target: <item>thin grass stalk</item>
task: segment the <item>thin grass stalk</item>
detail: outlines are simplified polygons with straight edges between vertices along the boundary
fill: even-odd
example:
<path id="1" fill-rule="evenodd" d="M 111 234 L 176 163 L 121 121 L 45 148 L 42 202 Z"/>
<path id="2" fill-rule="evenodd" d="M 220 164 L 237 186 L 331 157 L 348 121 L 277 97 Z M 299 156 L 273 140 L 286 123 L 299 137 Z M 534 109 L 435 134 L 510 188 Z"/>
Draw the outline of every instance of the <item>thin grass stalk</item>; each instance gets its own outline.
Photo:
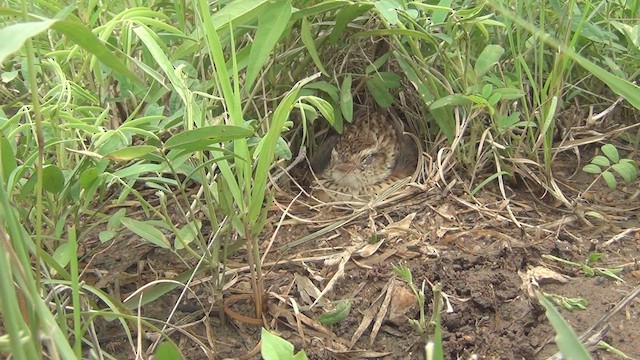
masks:
<path id="1" fill-rule="evenodd" d="M 7 233 L 0 227 L 0 246 L 8 256 L 0 256 L 0 266 L 3 276 L 0 276 L 0 286 L 3 291 L 0 295 L 3 299 L 0 303 L 2 312 L 5 317 L 4 325 L 8 330 L 13 349 L 22 349 L 25 355 L 22 359 L 38 359 L 42 357 L 41 340 L 48 339 L 49 358 L 74 359 L 75 355 L 60 327 L 56 322 L 48 306 L 40 296 L 40 288 L 36 286 L 36 282 L 29 259 L 27 247 L 34 252 L 40 252 L 41 257 L 53 261 L 48 254 L 41 249 L 35 249 L 35 244 L 26 231 L 15 216 L 16 212 L 9 203 L 4 184 L 0 188 L 0 224 L 6 225 Z M 25 316 L 18 304 L 21 300 L 29 309 L 29 321 Z M 46 329 L 46 331 L 30 331 L 28 321 L 33 329 Z M 15 292 L 20 288 L 20 293 Z M 20 340 L 26 337 L 26 341 Z"/>
<path id="2" fill-rule="evenodd" d="M 13 279 L 12 268 L 16 267 L 11 265 L 9 261 L 20 261 L 14 256 L 11 257 L 4 255 L 0 257 L 0 270 L 3 275 L 0 278 L 0 288 L 1 292 L 0 311 L 3 316 L 3 324 L 5 329 L 8 334 L 13 356 L 19 360 L 25 360 L 38 358 L 38 352 L 36 343 L 32 336 L 30 341 L 22 341 L 30 332 L 22 316 L 23 312 L 21 311 L 20 302 L 25 302 L 26 298 L 17 292 Z M 11 246 L 9 235 L 5 230 L 4 224 L 10 219 L 5 219 L 0 212 L 0 248 L 3 254 L 15 254 Z M 0 196 L 4 197 L 4 183 L 0 188 Z M 8 209 L 10 212 L 14 209 Z M 3 206 L 4 210 L 8 210 Z"/>
<path id="3" fill-rule="evenodd" d="M 541 39 L 544 44 L 560 51 L 603 82 L 615 93 L 626 99 L 629 103 L 637 109 L 640 109 L 640 87 L 633 83 L 605 70 L 581 55 L 571 48 L 565 45 L 545 32 L 542 27 L 539 29 L 500 4 L 488 2 L 487 5 L 494 9 L 503 16 L 507 17 L 513 22 L 527 31 Z"/>
<path id="4" fill-rule="evenodd" d="M 37 182 L 35 190 L 36 192 L 36 208 L 35 241 L 36 249 L 42 249 L 42 231 L 43 195 L 43 181 L 44 151 L 44 133 L 37 84 L 36 71 L 34 63 L 35 55 L 32 39 L 26 40 L 27 59 L 26 57 L 29 76 L 29 82 L 33 112 L 35 120 L 35 131 L 37 148 L 36 171 Z M 28 3 L 26 0 L 21 0 L 22 11 L 25 22 L 29 20 Z M 37 288 L 40 288 L 40 274 L 37 270 L 33 272 Z M 40 264 L 40 258 L 38 252 L 35 252 L 35 264 Z"/>
<path id="5" fill-rule="evenodd" d="M 74 344 L 73 348 L 77 359 L 82 359 L 82 346 L 83 332 L 81 320 L 80 286 L 79 275 L 79 267 L 77 253 L 78 248 L 77 235 L 75 226 L 70 226 L 68 229 L 68 235 L 69 239 L 67 251 L 70 262 L 71 286 L 72 291 L 73 317 Z"/>
<path id="6" fill-rule="evenodd" d="M 35 132 L 37 148 L 36 171 L 36 203 L 35 245 L 36 249 L 42 249 L 43 227 L 42 221 L 43 205 L 43 182 L 44 150 L 44 135 L 37 83 L 36 71 L 34 63 L 35 55 L 32 39 L 30 38 L 26 40 L 27 60 L 27 67 L 29 75 L 29 84 L 35 122 Z M 40 332 L 38 326 L 38 322 L 32 301 L 38 301 L 33 299 L 24 298 L 22 291 L 15 294 L 24 302 L 27 307 L 22 314 L 24 320 L 30 324 L 30 342 L 37 350 L 38 356 L 41 352 L 41 344 L 38 340 L 40 337 Z M 32 276 L 35 283 L 35 289 L 39 289 L 41 285 L 40 273 L 39 270 L 40 263 L 39 251 L 34 252 L 36 266 L 34 271 L 24 276 Z M 25 22 L 29 20 L 28 5 L 27 0 L 21 0 L 22 12 Z M 31 269 L 28 262 L 23 257 L 22 266 L 23 269 Z M 33 350 L 30 346 L 27 351 L 32 352 Z M 31 292 L 32 296 L 37 294 L 37 292 Z M 15 332 L 14 336 L 19 336 Z"/>
<path id="7" fill-rule="evenodd" d="M 433 327 L 433 341 L 435 346 L 434 349 L 434 355 L 433 359 L 444 359 L 444 352 L 442 340 L 442 327 L 441 314 L 443 305 L 442 286 L 440 283 L 436 283 L 436 284 L 432 286 L 433 296 L 433 312 L 431 320 L 431 324 Z"/>
<path id="8" fill-rule="evenodd" d="M 234 140 L 234 151 L 241 160 L 235 160 L 235 180 L 230 168 L 222 174 L 229 185 L 237 187 L 237 193 L 234 197 L 239 211 L 235 216 L 241 222 L 234 227 L 247 241 L 248 258 L 251 271 L 251 280 L 254 293 L 254 303 L 257 317 L 261 316 L 263 311 L 262 296 L 264 292 L 263 287 L 259 250 L 257 239 L 253 234 L 255 222 L 250 220 L 251 203 L 247 203 L 256 184 L 252 176 L 252 165 L 250 161 L 251 157 L 246 139 Z M 208 44 L 208 48 L 214 64 L 216 82 L 220 85 L 227 111 L 233 125 L 244 126 L 244 121 L 242 112 L 237 62 L 235 56 L 235 50 L 232 25 L 229 24 L 230 41 L 232 52 L 231 57 L 233 65 L 233 85 L 228 73 L 223 49 L 209 11 L 207 0 L 199 0 L 198 5 L 198 11 L 202 29 Z M 221 169 L 228 166 L 228 162 L 224 160 L 220 162 Z"/>

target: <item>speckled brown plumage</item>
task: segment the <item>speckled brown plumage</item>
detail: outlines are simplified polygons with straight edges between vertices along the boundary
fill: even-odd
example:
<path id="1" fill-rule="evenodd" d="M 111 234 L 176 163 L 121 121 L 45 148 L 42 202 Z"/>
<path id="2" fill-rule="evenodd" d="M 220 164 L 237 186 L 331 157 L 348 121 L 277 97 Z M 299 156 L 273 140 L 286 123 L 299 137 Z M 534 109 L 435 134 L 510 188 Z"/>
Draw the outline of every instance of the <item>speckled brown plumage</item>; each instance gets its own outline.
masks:
<path id="1" fill-rule="evenodd" d="M 358 117 L 354 123 L 346 127 L 342 136 L 338 138 L 329 139 L 320 149 L 320 164 L 313 164 L 319 178 L 314 185 L 314 189 L 324 192 L 332 199 L 343 200 L 357 197 L 361 198 L 377 194 L 382 190 L 401 178 L 409 176 L 414 172 L 417 156 L 415 152 L 415 145 L 410 147 L 412 140 L 402 134 L 402 127 L 390 117 L 378 113 L 374 113 Z M 327 196 L 321 196 L 323 200 L 327 200 Z"/>

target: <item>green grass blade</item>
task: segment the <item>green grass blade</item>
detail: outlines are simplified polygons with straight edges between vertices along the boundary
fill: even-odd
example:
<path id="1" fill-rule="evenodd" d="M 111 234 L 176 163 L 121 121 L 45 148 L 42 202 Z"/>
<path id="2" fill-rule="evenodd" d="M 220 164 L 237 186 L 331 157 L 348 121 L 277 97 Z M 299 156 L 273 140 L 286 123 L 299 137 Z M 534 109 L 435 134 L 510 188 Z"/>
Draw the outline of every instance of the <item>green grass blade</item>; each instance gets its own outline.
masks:
<path id="1" fill-rule="evenodd" d="M 245 84 L 246 92 L 250 90 L 259 73 L 287 26 L 292 13 L 290 1 L 286 0 L 271 4 L 266 10 L 258 19 L 258 28 L 256 32 L 255 38 L 251 45 L 250 60 L 247 70 L 247 79 Z"/>
<path id="2" fill-rule="evenodd" d="M 306 18 L 303 18 L 301 28 L 301 39 L 314 63 L 323 74 L 328 75 L 320 59 L 317 48 L 314 41 L 314 37 L 311 32 L 311 26 L 309 22 Z"/>
<path id="3" fill-rule="evenodd" d="M 0 41 L 2 45 L 0 48 L 0 64 L 4 62 L 8 56 L 20 50 L 28 39 L 37 35 L 49 29 L 57 20 L 43 20 L 45 21 L 18 23 L 0 29 Z"/>
<path id="4" fill-rule="evenodd" d="M 270 128 L 264 139 L 264 144 L 258 156 L 258 163 L 256 168 L 251 196 L 248 218 L 251 223 L 255 223 L 259 217 L 265 197 L 265 192 L 268 173 L 273 161 L 277 142 L 285 123 L 289 118 L 289 114 L 297 99 L 298 93 L 305 84 L 317 78 L 320 74 L 317 74 L 299 81 L 280 102 L 273 115 Z"/>
<path id="5" fill-rule="evenodd" d="M 551 324 L 556 332 L 556 342 L 561 352 L 565 358 L 575 360 L 588 360 L 592 358 L 583 346 L 571 328 L 547 298 L 538 292 L 538 299 L 541 304 L 546 310 L 546 315 Z"/>
<path id="6" fill-rule="evenodd" d="M 64 34 L 81 47 L 93 55 L 104 64 L 119 73 L 131 80 L 140 86 L 146 86 L 142 80 L 110 50 L 106 47 L 104 43 L 97 38 L 87 27 L 80 23 L 66 20 L 61 20 L 54 23 L 52 28 Z"/>
<path id="7" fill-rule="evenodd" d="M 504 16 L 529 32 L 543 40 L 543 42 L 557 50 L 561 50 L 566 55 L 590 72 L 603 82 L 608 85 L 611 90 L 617 94 L 623 97 L 636 108 L 640 110 L 640 87 L 605 70 L 576 52 L 573 49 L 563 45 L 559 41 L 543 31 L 538 29 L 533 25 L 498 3 L 492 3 L 490 2 L 486 4 L 492 7 Z"/>

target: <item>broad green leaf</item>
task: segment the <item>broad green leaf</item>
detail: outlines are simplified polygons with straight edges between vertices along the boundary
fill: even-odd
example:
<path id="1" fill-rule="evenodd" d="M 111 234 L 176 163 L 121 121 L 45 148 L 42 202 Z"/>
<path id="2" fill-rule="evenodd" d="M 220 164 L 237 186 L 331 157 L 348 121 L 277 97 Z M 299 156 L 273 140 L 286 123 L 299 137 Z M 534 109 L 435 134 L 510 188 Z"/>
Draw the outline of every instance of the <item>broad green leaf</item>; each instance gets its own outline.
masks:
<path id="1" fill-rule="evenodd" d="M 294 355 L 294 347 L 292 344 L 278 336 L 271 333 L 264 328 L 262 328 L 261 339 L 261 355 L 264 360 L 279 360 L 283 359 L 298 360 L 305 360 L 308 358 L 303 350 Z"/>
<path id="2" fill-rule="evenodd" d="M 390 54 L 387 52 L 373 61 L 373 63 L 369 64 L 365 69 L 365 74 L 369 75 L 373 73 L 378 71 L 386 62 L 388 59 Z"/>
<path id="3" fill-rule="evenodd" d="M 345 6 L 338 14 L 335 20 L 335 25 L 331 29 L 331 33 L 328 38 L 328 43 L 331 45 L 335 45 L 341 37 L 344 31 L 351 22 L 357 17 L 363 14 L 370 9 L 372 5 L 368 3 L 356 3 L 349 5 Z"/>
<path id="4" fill-rule="evenodd" d="M 313 106 L 299 102 L 294 105 L 294 107 L 299 109 L 304 117 L 308 122 L 313 123 L 319 116 L 317 111 Z"/>
<path id="5" fill-rule="evenodd" d="M 184 249 L 186 245 L 190 244 L 195 239 L 201 228 L 201 221 L 197 219 L 187 224 L 183 228 L 176 230 L 176 237 L 174 241 L 174 246 L 176 250 Z"/>
<path id="6" fill-rule="evenodd" d="M 135 146 L 131 146 L 119 149 L 112 152 L 103 156 L 111 160 L 120 161 L 126 161 L 134 159 L 138 159 L 143 157 L 159 149 L 154 146 L 148 145 L 139 145 Z"/>
<path id="7" fill-rule="evenodd" d="M 56 194 L 61 191 L 64 186 L 65 181 L 64 176 L 61 170 L 57 166 L 53 165 L 48 165 L 43 168 L 43 188 L 48 192 Z"/>
<path id="8" fill-rule="evenodd" d="M 159 230 L 153 226 L 146 222 L 141 221 L 130 218 L 123 218 L 122 223 L 126 228 L 135 234 L 152 243 L 160 247 L 165 249 L 169 249 L 170 245 L 165 235 Z"/>
<path id="9" fill-rule="evenodd" d="M 292 152 L 288 144 L 284 138 L 283 137 L 279 137 L 277 142 L 276 145 L 275 157 L 278 159 L 283 159 L 290 160 L 292 157 Z"/>
<path id="10" fill-rule="evenodd" d="M 248 92 L 251 88 L 258 75 L 260 70 L 264 65 L 287 26 L 292 13 L 290 1 L 286 0 L 272 3 L 267 8 L 258 18 L 258 27 L 256 31 L 255 37 L 251 44 L 250 61 L 248 65 L 245 86 Z"/>
<path id="11" fill-rule="evenodd" d="M 601 213 L 594 211 L 587 211 L 586 213 L 585 211 L 585 216 L 587 216 L 595 218 L 602 220 L 604 220 L 605 219 L 603 215 Z"/>
<path id="12" fill-rule="evenodd" d="M 395 73 L 391 72 L 382 72 L 378 73 L 378 75 L 383 82 L 385 86 L 386 87 L 390 89 L 395 89 L 400 87 L 401 83 L 401 79 L 399 75 Z"/>
<path id="13" fill-rule="evenodd" d="M 277 106 L 272 116 L 271 126 L 264 139 L 264 144 L 257 162 L 254 173 L 254 181 L 252 185 L 250 201 L 247 218 L 250 223 L 255 224 L 260 217 L 265 199 L 267 177 L 274 160 L 276 143 L 281 135 L 285 122 L 287 122 L 291 111 L 297 99 L 300 89 L 306 84 L 318 78 L 321 74 L 316 74 L 298 82 L 284 97 Z M 256 226 L 255 231 L 262 230 Z"/>
<path id="14" fill-rule="evenodd" d="M 275 159 L 285 159 L 289 160 L 292 156 L 292 153 L 287 142 L 283 137 L 279 137 L 277 142 L 275 146 Z M 253 158 L 255 159 L 259 157 L 265 142 L 265 138 L 264 137 L 260 139 L 254 138 L 251 142 L 257 143 L 256 147 L 254 151 Z"/>
<path id="15" fill-rule="evenodd" d="M 627 37 L 628 41 L 634 45 L 638 49 L 640 49 L 640 25 L 636 25 L 632 26 L 631 25 L 616 21 L 612 21 L 611 24 L 619 31 L 623 33 Z"/>
<path id="16" fill-rule="evenodd" d="M 626 76 L 618 63 L 610 57 L 604 55 L 604 54 L 600 54 L 611 72 L 615 75 L 621 78 L 623 78 Z"/>
<path id="17" fill-rule="evenodd" d="M 609 189 L 614 190 L 617 188 L 617 182 L 613 174 L 609 171 L 603 171 L 602 174 L 601 174 L 605 182 L 609 188 Z"/>
<path id="18" fill-rule="evenodd" d="M 476 18 L 481 14 L 484 7 L 484 4 L 481 3 L 480 5 L 473 7 L 468 8 L 464 8 L 455 12 L 457 19 L 462 23 L 475 23 Z"/>
<path id="19" fill-rule="evenodd" d="M 617 149 L 614 145 L 610 144 L 606 144 L 601 147 L 601 149 L 606 156 L 608 158 L 614 163 L 618 163 L 620 158 L 619 159 L 619 154 Z"/>
<path id="20" fill-rule="evenodd" d="M 17 78 L 18 74 L 19 74 L 18 70 L 12 70 L 14 71 L 10 71 L 2 72 L 0 75 L 0 80 L 5 83 L 8 83 Z"/>
<path id="21" fill-rule="evenodd" d="M 175 135 L 168 139 L 164 146 L 167 148 L 184 148 L 194 142 L 201 141 L 205 143 L 210 144 L 232 141 L 232 140 L 250 137 L 254 132 L 253 130 L 238 126 L 226 125 L 214 125 L 190 130 Z"/>
<path id="22" fill-rule="evenodd" d="M 520 115 L 520 114 L 521 113 L 517 112 L 506 116 L 500 116 L 498 119 L 498 127 L 501 131 L 511 127 L 518 123 Z"/>
<path id="23" fill-rule="evenodd" d="M 496 65 L 505 51 L 504 48 L 498 45 L 487 45 L 478 57 L 474 67 L 476 78 L 480 78 L 486 74 L 490 69 Z"/>
<path id="24" fill-rule="evenodd" d="M 251 22 L 260 15 L 264 7 L 270 3 L 270 0 L 236 0 L 232 2 L 227 2 L 226 6 L 211 15 L 211 23 L 216 30 L 225 30 L 229 28 L 229 23 L 231 23 L 235 26 L 246 24 Z"/>
<path id="25" fill-rule="evenodd" d="M 157 347 L 155 353 L 155 360 L 180 360 L 184 359 L 181 352 L 178 348 L 173 342 L 169 341 L 162 341 Z"/>
<path id="26" fill-rule="evenodd" d="M 324 74 L 328 76 L 328 74 L 323 65 L 321 61 L 314 41 L 314 37 L 311 32 L 311 27 L 309 22 L 306 17 L 302 19 L 301 32 L 301 39 L 314 63 L 320 71 Z"/>
<path id="27" fill-rule="evenodd" d="M 89 52 L 105 65 L 141 86 L 145 86 L 143 81 L 124 63 L 111 51 L 106 47 L 105 43 L 98 38 L 92 31 L 81 23 L 72 21 L 60 20 L 54 23 L 52 28 L 64 34 L 85 50 Z M 126 55 L 120 55 L 124 58 Z"/>
<path id="28" fill-rule="evenodd" d="M 495 106 L 501 99 L 501 94 L 497 93 L 493 93 L 492 96 L 491 94 L 487 100 L 490 106 Z"/>
<path id="29" fill-rule="evenodd" d="M 137 177 L 143 174 L 153 172 L 159 172 L 165 170 L 166 166 L 158 164 L 138 163 L 118 170 L 113 173 L 108 175 L 118 178 L 127 178 L 132 176 Z"/>
<path id="30" fill-rule="evenodd" d="M 452 106 L 469 105 L 473 103 L 468 98 L 463 95 L 457 94 L 449 95 L 434 101 L 431 105 L 429 109 L 433 110 L 447 106 Z"/>
<path id="31" fill-rule="evenodd" d="M 598 155 L 594 157 L 590 163 L 602 167 L 608 167 L 610 166 L 610 162 L 608 158 L 604 156 L 600 155 Z"/>
<path id="32" fill-rule="evenodd" d="M 341 85 L 340 92 L 340 108 L 343 116 L 347 121 L 347 122 L 351 123 L 353 119 L 353 97 L 351 91 L 352 82 L 352 78 L 350 74 L 344 77 L 344 79 Z"/>
<path id="33" fill-rule="evenodd" d="M 433 11 L 432 15 L 430 16 L 431 20 L 434 25 L 438 25 L 443 24 L 446 20 L 447 17 L 455 11 L 450 7 L 452 0 L 440 0 L 437 5 L 431 5 L 425 4 L 421 2 L 411 2 L 408 4 L 424 11 Z"/>
<path id="34" fill-rule="evenodd" d="M 18 197 L 18 201 L 22 201 L 26 199 L 34 196 L 35 192 L 35 186 L 37 182 L 37 176 L 31 176 L 27 181 L 22 187 L 20 190 L 20 193 Z M 35 174 L 35 169 L 33 169 L 33 170 Z"/>
<path id="35" fill-rule="evenodd" d="M 397 10 L 397 5 L 394 1 L 388 0 L 379 0 L 374 3 L 375 8 L 377 9 L 380 14 L 390 25 L 396 25 L 399 21 Z"/>
<path id="36" fill-rule="evenodd" d="M 597 65 L 578 54 L 575 54 L 574 59 L 576 61 L 582 66 L 593 74 L 599 79 L 605 83 L 617 94 L 623 97 L 633 105 L 636 109 L 640 109 L 640 87 L 626 80 L 612 74 L 606 71 Z"/>
<path id="37" fill-rule="evenodd" d="M 157 42 L 157 35 L 148 28 L 140 25 L 133 30 L 144 44 L 153 58 L 163 71 L 173 86 L 173 88 L 187 106 L 189 106 L 188 97 L 188 87 L 183 77 L 179 76 L 178 72 L 167 56 L 166 52 L 163 48 L 162 43 Z"/>
<path id="38" fill-rule="evenodd" d="M 394 51 L 393 54 L 404 73 L 414 87 L 417 87 L 418 92 L 422 100 L 426 103 L 433 101 L 435 97 L 431 91 L 425 85 L 420 77 L 416 73 L 409 63 L 404 58 Z"/>
<path id="39" fill-rule="evenodd" d="M 317 318 L 319 322 L 324 325 L 329 325 L 337 323 L 345 319 L 350 312 L 351 308 L 351 302 L 348 300 L 343 300 L 339 302 L 334 311 L 326 312 L 322 314 Z"/>
<path id="40" fill-rule="evenodd" d="M 0 166 L 2 167 L 2 171 L 3 179 L 5 183 L 8 181 L 10 175 L 14 170 L 17 166 L 17 162 L 14 154 L 10 144 L 7 138 L 0 132 Z"/>
<path id="41" fill-rule="evenodd" d="M 80 186 L 83 189 L 87 189 L 93 185 L 93 184 L 97 179 L 99 175 L 99 170 L 98 168 L 94 166 L 86 169 L 82 172 L 79 178 Z"/>
<path id="42" fill-rule="evenodd" d="M 309 84 L 304 87 L 304 89 L 317 89 L 329 95 L 331 99 L 337 103 L 339 100 L 338 89 L 335 85 L 325 81 L 318 81 Z M 302 92 L 299 96 L 303 96 Z"/>
<path id="43" fill-rule="evenodd" d="M 126 215 L 126 209 L 122 208 L 121 209 L 117 211 L 109 217 L 107 224 L 107 229 L 110 229 L 115 230 L 119 229 L 122 224 L 122 220 Z"/>
<path id="44" fill-rule="evenodd" d="M 304 97 L 300 97 L 300 100 L 308 103 L 312 105 L 321 112 L 324 117 L 330 124 L 334 124 L 335 122 L 334 110 L 329 102 L 321 98 L 314 96 L 306 96 Z"/>
<path id="45" fill-rule="evenodd" d="M 513 100 L 518 99 L 524 97 L 525 93 L 522 90 L 513 88 L 498 88 L 493 90 L 494 93 L 497 93 L 501 95 L 501 99 L 506 100 Z"/>
<path id="46" fill-rule="evenodd" d="M 111 230 L 106 230 L 104 231 L 100 231 L 98 235 L 100 235 L 98 237 L 101 243 L 104 243 L 113 239 L 118 233 L 117 231 Z"/>
<path id="47" fill-rule="evenodd" d="M 0 39 L 2 39 L 2 45 L 0 48 L 0 64 L 4 63 L 7 57 L 12 54 L 19 51 L 27 40 L 49 29 L 57 20 L 42 20 L 44 21 L 18 23 L 10 25 L 0 29 Z"/>
<path id="48" fill-rule="evenodd" d="M 624 282 L 624 280 L 616 274 L 623 272 L 622 271 L 625 269 L 621 268 L 616 268 L 612 269 L 604 268 L 596 268 L 596 272 L 601 276 L 606 276 L 614 279 L 617 281 Z"/>
<path id="49" fill-rule="evenodd" d="M 587 264 L 592 264 L 604 258 L 605 254 L 604 253 L 594 252 L 593 252 L 588 255 L 587 260 L 586 259 Z"/>
<path id="50" fill-rule="evenodd" d="M 636 167 L 632 163 L 626 162 L 620 162 L 611 166 L 625 181 L 625 182 L 629 184 L 634 181 L 637 177 L 638 172 Z"/>
<path id="51" fill-rule="evenodd" d="M 366 85 L 370 93 L 375 100 L 378 105 L 383 108 L 387 108 L 393 104 L 393 97 L 389 91 L 388 88 L 382 79 L 376 76 L 371 78 L 367 79 Z"/>
<path id="52" fill-rule="evenodd" d="M 69 264 L 70 258 L 69 249 L 70 243 L 66 242 L 61 244 L 60 245 L 54 252 L 52 256 L 52 257 L 61 267 L 65 267 Z M 73 254 L 73 256 L 77 256 L 77 254 Z"/>
<path id="53" fill-rule="evenodd" d="M 481 90 L 481 96 L 488 99 L 489 97 L 490 96 L 491 96 L 493 88 L 492 84 L 488 83 L 484 85 Z"/>
<path id="54" fill-rule="evenodd" d="M 240 96 L 239 82 L 239 74 L 235 71 L 237 64 L 235 57 L 231 56 L 231 71 L 227 71 L 227 64 L 228 52 L 224 51 L 223 46 L 210 13 L 208 0 L 197 0 L 198 16 L 201 20 L 201 27 L 206 39 L 206 48 L 213 60 L 214 68 L 214 76 L 223 97 L 225 106 L 233 125 L 244 127 L 245 124 Z M 217 163 L 228 190 L 228 194 L 234 201 L 229 203 L 236 207 L 240 213 L 244 214 L 247 210 L 246 196 L 245 191 L 241 190 L 239 186 L 245 187 L 244 182 L 249 181 L 251 170 L 247 167 L 251 164 L 240 161 L 235 163 L 235 169 L 231 170 L 231 164 L 224 160 Z M 237 146 L 234 151 L 240 158 L 249 160 L 249 150 L 244 137 L 238 137 L 235 141 Z M 241 235 L 244 231 L 238 217 L 234 216 L 232 220 L 235 224 L 236 229 Z M 220 151 L 211 152 L 216 157 L 222 158 Z M 235 1 L 233 6 L 229 5 L 223 9 L 231 8 L 235 9 Z M 228 205 L 227 209 L 232 207 Z"/>
<path id="55" fill-rule="evenodd" d="M 592 164 L 588 164 L 584 166 L 582 170 L 588 173 L 595 174 L 600 174 L 602 170 L 601 169 L 599 166 Z"/>

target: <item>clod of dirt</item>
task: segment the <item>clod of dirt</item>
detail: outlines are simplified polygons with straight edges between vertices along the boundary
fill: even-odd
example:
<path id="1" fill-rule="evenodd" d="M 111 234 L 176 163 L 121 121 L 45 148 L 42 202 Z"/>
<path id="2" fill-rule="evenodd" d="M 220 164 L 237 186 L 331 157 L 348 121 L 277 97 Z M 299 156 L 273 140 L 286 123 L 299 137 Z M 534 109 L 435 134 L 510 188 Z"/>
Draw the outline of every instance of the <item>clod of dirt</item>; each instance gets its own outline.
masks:
<path id="1" fill-rule="evenodd" d="M 394 293 L 390 303 L 388 318 L 389 322 L 397 326 L 405 325 L 409 318 L 410 319 L 414 319 L 418 311 L 418 305 L 417 298 L 413 292 L 404 285 L 394 288 Z"/>

